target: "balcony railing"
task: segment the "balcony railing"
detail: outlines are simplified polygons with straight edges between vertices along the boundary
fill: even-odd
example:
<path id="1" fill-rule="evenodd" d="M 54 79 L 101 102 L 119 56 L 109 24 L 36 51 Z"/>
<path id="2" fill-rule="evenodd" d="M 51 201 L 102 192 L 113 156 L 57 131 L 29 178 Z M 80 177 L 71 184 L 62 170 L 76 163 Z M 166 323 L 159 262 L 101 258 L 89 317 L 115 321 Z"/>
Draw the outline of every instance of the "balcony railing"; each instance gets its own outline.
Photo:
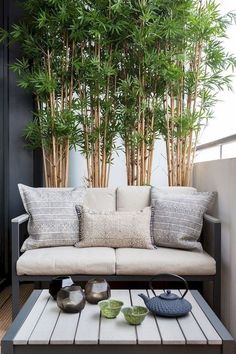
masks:
<path id="1" fill-rule="evenodd" d="M 197 162 L 213 160 L 221 159 L 230 158 L 236 157 L 236 134 L 234 134 L 229 136 L 209 142 L 209 143 L 202 144 L 197 146 L 197 152 L 195 162 Z"/>

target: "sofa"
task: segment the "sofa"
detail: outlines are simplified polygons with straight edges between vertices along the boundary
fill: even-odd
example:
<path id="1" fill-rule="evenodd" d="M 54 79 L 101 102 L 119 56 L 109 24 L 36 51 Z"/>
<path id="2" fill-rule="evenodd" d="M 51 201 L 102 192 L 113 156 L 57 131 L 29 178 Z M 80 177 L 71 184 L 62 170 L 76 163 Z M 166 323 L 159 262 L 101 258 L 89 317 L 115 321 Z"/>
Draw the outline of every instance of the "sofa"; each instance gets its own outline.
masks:
<path id="1" fill-rule="evenodd" d="M 65 275 L 71 275 L 74 281 L 86 281 L 93 276 L 101 276 L 112 282 L 120 281 L 123 286 L 131 287 L 133 282 L 148 282 L 151 276 L 161 273 L 173 273 L 184 276 L 190 282 L 196 282 L 201 285 L 212 284 L 212 290 L 211 303 L 216 313 L 220 314 L 220 296 L 221 278 L 220 274 L 221 242 L 221 225 L 219 220 L 209 215 L 204 215 L 204 219 L 201 240 L 204 251 L 201 252 L 161 247 L 151 250 L 147 249 L 99 247 L 79 248 L 68 246 L 52 247 L 33 249 L 21 253 L 20 248 L 27 236 L 27 229 L 28 213 L 12 219 L 12 292 L 13 318 L 19 312 L 19 286 L 21 282 L 49 282 L 54 276 Z M 150 205 L 150 186 L 137 187 L 99 188 L 87 189 L 85 198 L 84 205 L 94 210 L 123 211 L 140 210 Z M 194 188 L 164 187 L 159 190 L 163 193 L 179 193 L 193 191 Z M 160 280 L 167 281 L 169 278 L 163 274 Z"/>

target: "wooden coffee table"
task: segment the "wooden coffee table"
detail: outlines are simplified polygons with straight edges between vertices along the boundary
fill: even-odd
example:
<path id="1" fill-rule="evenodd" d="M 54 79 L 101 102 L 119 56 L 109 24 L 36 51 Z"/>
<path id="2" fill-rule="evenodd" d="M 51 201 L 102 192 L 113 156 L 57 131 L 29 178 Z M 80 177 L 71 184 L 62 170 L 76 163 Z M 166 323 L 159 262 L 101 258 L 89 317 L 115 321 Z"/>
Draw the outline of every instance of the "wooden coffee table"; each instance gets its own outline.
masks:
<path id="1" fill-rule="evenodd" d="M 87 304 L 81 314 L 64 314 L 58 308 L 55 301 L 51 298 L 47 290 L 35 290 L 29 298 L 2 340 L 2 348 L 3 354 L 100 354 L 185 354 L 212 354 L 234 354 L 234 340 L 222 323 L 217 317 L 199 293 L 195 290 L 188 293 L 186 297 L 192 304 L 192 311 L 188 316 L 177 319 L 162 318 L 149 314 L 140 326 L 131 326 L 125 322 L 122 312 L 116 319 L 106 319 L 101 317 L 98 305 Z M 142 292 L 151 296 L 151 292 L 144 290 L 112 290 L 112 297 L 123 301 L 125 305 L 139 305 L 144 303 L 137 295 Z M 179 295 L 181 291 L 175 290 Z"/>

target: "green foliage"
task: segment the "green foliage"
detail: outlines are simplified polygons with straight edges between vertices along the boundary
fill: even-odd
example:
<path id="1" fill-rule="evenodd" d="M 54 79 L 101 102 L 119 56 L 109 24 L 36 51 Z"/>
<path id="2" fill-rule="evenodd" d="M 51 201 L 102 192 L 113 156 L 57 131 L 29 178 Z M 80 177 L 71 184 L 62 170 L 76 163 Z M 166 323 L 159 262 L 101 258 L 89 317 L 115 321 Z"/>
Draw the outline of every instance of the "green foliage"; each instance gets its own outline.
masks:
<path id="1" fill-rule="evenodd" d="M 70 148 L 76 148 L 79 142 L 79 137 L 81 133 L 81 130 L 78 123 L 77 115 L 75 115 L 72 109 L 65 109 L 65 110 L 56 112 L 56 116 L 52 116 L 47 109 L 43 109 L 37 114 L 35 114 L 35 119 L 27 125 L 24 132 L 24 136 L 29 147 L 33 149 L 41 148 L 43 140 L 46 148 L 50 150 L 51 144 L 51 136 L 56 136 L 58 144 L 63 144 L 64 140 L 69 137 L 70 139 Z"/>
<path id="2" fill-rule="evenodd" d="M 59 142 L 65 139 L 69 139 L 70 148 L 78 145 L 87 159 L 94 156 L 107 164 L 111 163 L 117 135 L 121 135 L 125 148 L 132 149 L 133 163 L 137 167 L 139 163 L 138 159 L 142 154 L 146 160 L 159 133 L 167 141 L 171 140 L 173 144 L 183 143 L 195 132 L 195 141 L 201 128 L 213 115 L 212 110 L 216 101 L 217 93 L 225 88 L 231 89 L 231 71 L 236 67 L 236 58 L 224 50 L 223 41 L 227 34 L 228 27 L 235 22 L 235 13 L 221 16 L 219 6 L 215 0 L 93 0 L 26 0 L 23 4 L 26 15 L 22 22 L 14 24 L 9 34 L 0 30 L 0 40 L 18 41 L 22 49 L 22 56 L 10 67 L 18 74 L 20 86 L 33 92 L 36 99 L 35 120 L 27 126 L 25 135 L 28 143 L 33 148 L 41 146 L 52 147 L 52 136 Z M 177 152 L 177 145 L 173 146 L 173 151 Z"/>
<path id="3" fill-rule="evenodd" d="M 185 0 L 177 2 L 163 1 L 161 18 L 158 22 L 158 26 L 161 37 L 165 39 L 161 46 L 161 54 L 158 55 L 163 57 L 163 64 L 161 71 L 163 76 L 162 80 L 166 81 L 165 90 L 165 94 L 170 95 L 176 98 L 180 92 L 184 95 L 182 103 L 187 111 L 187 113 L 183 112 L 178 118 L 182 120 L 183 127 L 186 127 L 186 117 L 190 117 L 188 127 L 189 131 L 196 128 L 195 124 L 197 120 L 201 125 L 209 116 L 208 106 L 213 104 L 214 98 L 219 90 L 226 88 L 231 88 L 231 75 L 225 72 L 229 69 L 234 69 L 236 64 L 236 59 L 233 55 L 226 52 L 223 46 L 223 40 L 226 36 L 226 31 L 228 27 L 235 19 L 235 15 L 230 13 L 223 17 L 220 15 L 219 6 L 215 1 L 192 1 Z M 187 104 L 187 96 L 192 94 L 192 99 L 197 100 L 198 114 L 196 113 L 189 115 Z M 163 122 L 160 119 L 160 131 L 165 136 L 166 132 L 163 126 Z M 183 128 L 183 135 L 186 135 L 186 128 Z M 177 118 L 175 115 L 175 123 Z"/>

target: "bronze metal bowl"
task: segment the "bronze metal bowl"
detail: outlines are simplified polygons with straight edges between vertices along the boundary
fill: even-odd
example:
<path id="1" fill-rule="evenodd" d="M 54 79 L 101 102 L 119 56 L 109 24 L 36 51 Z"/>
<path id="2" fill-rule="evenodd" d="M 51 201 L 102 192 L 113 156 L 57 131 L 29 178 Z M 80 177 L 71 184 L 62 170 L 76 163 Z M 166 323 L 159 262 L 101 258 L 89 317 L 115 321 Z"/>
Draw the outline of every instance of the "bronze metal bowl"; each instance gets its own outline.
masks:
<path id="1" fill-rule="evenodd" d="M 100 301 L 110 298 L 111 294 L 110 287 L 108 283 L 105 279 L 101 278 L 94 278 L 96 279 L 91 279 L 86 283 L 85 288 L 85 293 L 86 299 L 89 303 L 93 304 L 97 304 Z"/>
<path id="2" fill-rule="evenodd" d="M 57 304 L 60 309 L 64 312 L 71 313 L 75 313 L 80 312 L 82 311 L 84 307 L 86 302 L 84 293 L 81 287 L 77 285 L 74 284 L 74 285 L 62 288 L 57 294 Z"/>

